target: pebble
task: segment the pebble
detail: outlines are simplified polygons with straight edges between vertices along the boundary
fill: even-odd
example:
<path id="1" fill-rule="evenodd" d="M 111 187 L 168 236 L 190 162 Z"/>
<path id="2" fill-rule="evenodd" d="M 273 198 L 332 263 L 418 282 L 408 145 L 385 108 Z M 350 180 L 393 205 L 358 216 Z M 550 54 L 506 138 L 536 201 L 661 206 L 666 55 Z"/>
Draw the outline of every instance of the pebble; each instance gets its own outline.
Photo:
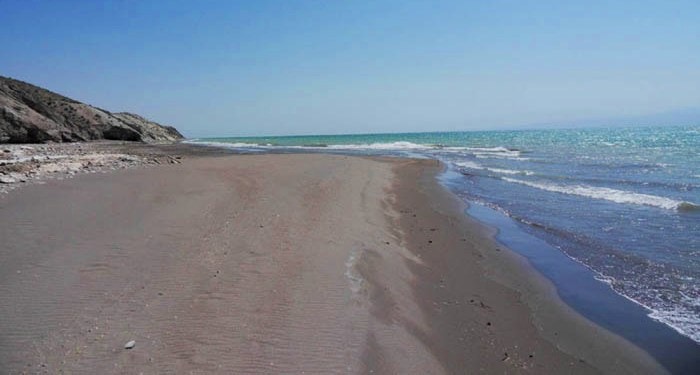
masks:
<path id="1" fill-rule="evenodd" d="M 154 163 L 165 164 L 170 160 L 174 164 L 180 164 L 184 158 L 179 155 L 146 155 L 114 154 L 98 147 L 94 148 L 87 144 L 65 144 L 58 147 L 50 147 L 43 145 L 32 146 L 26 145 L 0 146 L 0 196 L 16 187 L 21 183 L 40 183 L 45 179 L 61 179 L 83 173 L 105 173 L 109 171 L 127 168 L 139 165 L 146 165 Z M 15 164 L 17 161 L 22 168 L 16 174 L 3 166 Z M 21 158 L 21 162 L 11 157 Z"/>
<path id="2" fill-rule="evenodd" d="M 131 349 L 135 347 L 135 343 L 137 343 L 133 340 L 128 342 L 127 342 L 124 347 L 126 349 Z"/>

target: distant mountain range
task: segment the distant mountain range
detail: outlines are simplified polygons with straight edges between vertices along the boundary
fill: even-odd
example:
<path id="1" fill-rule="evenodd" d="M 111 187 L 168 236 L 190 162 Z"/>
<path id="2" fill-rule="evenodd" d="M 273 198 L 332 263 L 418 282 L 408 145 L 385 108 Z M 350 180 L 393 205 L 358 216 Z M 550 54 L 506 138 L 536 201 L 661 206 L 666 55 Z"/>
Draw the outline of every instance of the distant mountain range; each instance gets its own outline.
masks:
<path id="1" fill-rule="evenodd" d="M 74 100 L 25 82 L 0 76 L 0 143 L 25 143 L 68 142 L 102 140 L 114 140 L 152 142 L 168 142 L 184 138 L 175 128 L 150 121 L 138 115 L 124 112 L 114 113 Z"/>

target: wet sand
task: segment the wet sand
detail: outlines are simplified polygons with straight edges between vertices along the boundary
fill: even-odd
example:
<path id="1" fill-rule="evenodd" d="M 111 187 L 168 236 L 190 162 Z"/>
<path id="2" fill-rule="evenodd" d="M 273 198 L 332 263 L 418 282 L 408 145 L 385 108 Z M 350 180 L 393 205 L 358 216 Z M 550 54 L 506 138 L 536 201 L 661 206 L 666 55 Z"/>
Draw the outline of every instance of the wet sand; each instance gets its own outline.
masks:
<path id="1" fill-rule="evenodd" d="M 190 156 L 175 164 L 92 175 L 28 186 L 0 197 L 0 369 L 9 373 L 385 373 L 658 373 L 664 371 L 642 351 L 575 314 L 556 298 L 551 285 L 535 274 L 523 260 L 492 242 L 489 231 L 461 214 L 462 205 L 437 184 L 434 178 L 441 168 L 433 161 L 425 161 L 297 154 L 283 155 Z M 137 342 L 132 350 L 123 347 L 130 340 Z"/>

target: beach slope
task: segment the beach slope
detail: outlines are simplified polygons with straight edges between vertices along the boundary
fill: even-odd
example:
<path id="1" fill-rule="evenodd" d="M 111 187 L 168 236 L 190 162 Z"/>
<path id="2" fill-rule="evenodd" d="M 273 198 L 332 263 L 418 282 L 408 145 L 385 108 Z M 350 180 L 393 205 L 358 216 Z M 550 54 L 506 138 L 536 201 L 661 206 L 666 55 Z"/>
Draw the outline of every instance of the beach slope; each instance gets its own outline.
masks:
<path id="1" fill-rule="evenodd" d="M 663 371 L 641 351 L 577 316 L 556 301 L 546 283 L 531 274 L 526 265 L 497 251 L 486 230 L 462 217 L 460 206 L 434 181 L 441 167 L 434 161 L 295 154 L 291 155 L 248 155 L 184 158 L 182 163 L 83 176 L 26 187 L 0 197 L 0 367 L 4 372 L 143 373 L 454 373 L 652 373 Z M 133 349 L 124 348 L 133 339 Z"/>

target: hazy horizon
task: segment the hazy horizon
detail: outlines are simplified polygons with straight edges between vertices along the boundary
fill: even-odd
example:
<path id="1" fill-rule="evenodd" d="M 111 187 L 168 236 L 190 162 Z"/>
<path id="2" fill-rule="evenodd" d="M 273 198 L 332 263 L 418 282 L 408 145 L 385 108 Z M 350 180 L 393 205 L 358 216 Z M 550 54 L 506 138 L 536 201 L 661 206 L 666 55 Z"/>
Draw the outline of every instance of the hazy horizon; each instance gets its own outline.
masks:
<path id="1" fill-rule="evenodd" d="M 305 133 L 283 134 L 271 134 L 266 133 L 254 134 L 218 134 L 194 136 L 185 135 L 186 139 L 191 140 L 213 139 L 264 138 L 307 137 L 344 136 L 383 135 L 417 134 L 432 133 L 506 132 L 517 131 L 575 130 L 618 129 L 670 128 L 696 127 L 700 125 L 700 120 L 697 120 L 692 123 L 668 124 L 646 122 L 637 124 L 631 124 L 611 122 L 608 124 L 592 124 L 588 125 L 586 120 L 582 120 L 573 125 L 545 124 L 525 125 L 496 128 L 483 128 L 448 130 L 440 130 L 398 131 L 376 132 L 349 132 L 327 133 Z"/>
<path id="2" fill-rule="evenodd" d="M 0 73 L 111 111 L 129 111 L 175 127 L 189 137 L 383 133 L 488 130 L 561 127 L 602 126 L 604 122 L 619 121 L 621 125 L 662 125 L 676 121 L 700 123 L 700 3 L 689 1 L 606 2 L 598 1 L 581 3 L 500 1 L 492 3 L 453 1 L 440 2 L 396 1 L 338 3 L 311 1 L 285 2 L 116 2 L 88 3 L 82 2 L 3 1 Z"/>

